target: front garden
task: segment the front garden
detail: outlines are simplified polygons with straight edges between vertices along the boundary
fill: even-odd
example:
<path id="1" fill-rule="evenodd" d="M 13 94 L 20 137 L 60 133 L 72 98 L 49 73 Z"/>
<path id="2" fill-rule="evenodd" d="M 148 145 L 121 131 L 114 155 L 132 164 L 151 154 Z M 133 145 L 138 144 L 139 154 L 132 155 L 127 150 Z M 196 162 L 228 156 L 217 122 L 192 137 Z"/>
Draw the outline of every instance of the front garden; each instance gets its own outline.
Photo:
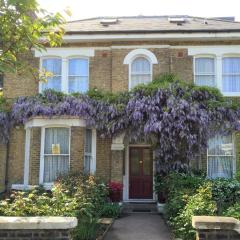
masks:
<path id="1" fill-rule="evenodd" d="M 234 217 L 240 220 L 240 179 L 238 175 L 233 179 L 225 179 L 221 178 L 213 180 L 207 179 L 205 175 L 201 175 L 192 173 L 171 173 L 165 177 L 159 176 L 156 177 L 156 192 L 161 195 L 165 195 L 166 199 L 165 211 L 164 215 L 176 238 L 180 238 L 184 240 L 192 240 L 196 239 L 196 232 L 192 226 L 192 216 L 223 216 Z"/>
<path id="2" fill-rule="evenodd" d="M 92 176 L 82 174 L 72 173 L 68 175 L 60 177 L 55 183 L 51 191 L 46 191 L 40 187 L 30 191 L 13 191 L 7 199 L 0 202 L 0 216 L 66 216 L 77 217 L 78 221 L 78 225 L 76 229 L 73 230 L 72 235 L 73 239 L 80 240 L 94 240 L 103 234 L 108 226 L 106 224 L 102 224 L 100 220 L 102 218 L 116 218 L 120 216 L 121 209 L 118 203 L 112 203 L 109 198 L 109 195 L 112 189 L 101 181 Z"/>

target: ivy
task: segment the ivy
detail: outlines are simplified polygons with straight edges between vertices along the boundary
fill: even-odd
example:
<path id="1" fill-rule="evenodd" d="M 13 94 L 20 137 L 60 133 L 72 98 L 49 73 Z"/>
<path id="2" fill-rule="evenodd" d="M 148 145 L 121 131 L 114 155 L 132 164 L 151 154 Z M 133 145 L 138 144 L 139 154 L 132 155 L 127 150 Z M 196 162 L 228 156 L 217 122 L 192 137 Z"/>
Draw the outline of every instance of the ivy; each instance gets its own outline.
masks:
<path id="1" fill-rule="evenodd" d="M 129 92 L 113 94 L 94 89 L 90 90 L 87 94 L 77 94 L 67 95 L 47 89 L 44 93 L 34 96 L 18 98 L 13 105 L 10 115 L 11 124 L 23 124 L 27 122 L 29 118 L 39 116 L 49 117 L 67 115 L 85 119 L 88 127 L 94 127 L 104 136 L 113 137 L 125 131 L 131 141 L 146 141 L 153 145 L 156 151 L 156 156 L 160 163 L 171 164 L 176 161 L 188 163 L 193 158 L 205 150 L 207 145 L 207 139 L 217 133 L 224 133 L 240 129 L 239 122 L 238 122 L 240 111 L 232 102 L 224 98 L 217 89 L 208 87 L 199 87 L 180 81 L 170 74 L 157 77 L 153 82 L 146 85 L 141 85 Z M 3 123 L 1 128 L 7 128 Z"/>

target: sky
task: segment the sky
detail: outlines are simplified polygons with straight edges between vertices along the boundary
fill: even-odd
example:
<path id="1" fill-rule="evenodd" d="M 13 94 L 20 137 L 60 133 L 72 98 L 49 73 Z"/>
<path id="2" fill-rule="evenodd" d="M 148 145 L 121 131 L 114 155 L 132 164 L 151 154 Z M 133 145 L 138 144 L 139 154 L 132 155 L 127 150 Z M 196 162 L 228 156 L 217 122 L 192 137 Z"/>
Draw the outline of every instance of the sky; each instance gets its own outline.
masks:
<path id="1" fill-rule="evenodd" d="M 38 0 L 40 6 L 50 12 L 54 12 L 58 11 L 63 13 L 65 9 L 70 9 L 72 13 L 72 16 L 66 20 L 74 20 L 102 16 L 126 16 L 149 15 L 186 15 L 204 17 L 214 17 L 235 16 L 236 20 L 240 21 L 240 0 Z"/>

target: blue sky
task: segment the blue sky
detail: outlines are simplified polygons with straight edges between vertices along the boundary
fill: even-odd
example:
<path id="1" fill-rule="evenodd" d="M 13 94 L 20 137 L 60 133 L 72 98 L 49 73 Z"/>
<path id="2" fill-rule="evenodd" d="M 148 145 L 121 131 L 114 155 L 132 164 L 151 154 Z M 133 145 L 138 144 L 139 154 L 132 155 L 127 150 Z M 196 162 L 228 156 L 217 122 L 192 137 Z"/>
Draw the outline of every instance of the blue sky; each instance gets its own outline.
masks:
<path id="1" fill-rule="evenodd" d="M 64 9 L 68 8 L 71 10 L 72 14 L 71 20 L 93 17 L 98 16 L 112 16 L 147 15 L 178 15 L 182 14 L 187 15 L 205 17 L 234 16 L 240 21 L 240 0 L 83 0 L 38 0 L 39 4 L 44 8 L 52 12 L 58 11 L 63 12 Z"/>

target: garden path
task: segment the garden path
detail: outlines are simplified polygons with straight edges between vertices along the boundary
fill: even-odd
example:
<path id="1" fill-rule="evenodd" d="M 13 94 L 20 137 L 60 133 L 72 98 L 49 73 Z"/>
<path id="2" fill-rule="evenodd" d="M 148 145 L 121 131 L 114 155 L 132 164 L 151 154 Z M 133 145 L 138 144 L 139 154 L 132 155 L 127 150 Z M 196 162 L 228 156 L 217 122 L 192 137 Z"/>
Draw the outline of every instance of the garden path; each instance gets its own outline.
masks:
<path id="1" fill-rule="evenodd" d="M 105 240 L 169 240 L 171 239 L 169 230 L 161 216 L 157 214 L 141 213 L 134 213 L 132 214 L 124 215 L 124 216 L 116 220 L 110 230 L 106 235 Z"/>

